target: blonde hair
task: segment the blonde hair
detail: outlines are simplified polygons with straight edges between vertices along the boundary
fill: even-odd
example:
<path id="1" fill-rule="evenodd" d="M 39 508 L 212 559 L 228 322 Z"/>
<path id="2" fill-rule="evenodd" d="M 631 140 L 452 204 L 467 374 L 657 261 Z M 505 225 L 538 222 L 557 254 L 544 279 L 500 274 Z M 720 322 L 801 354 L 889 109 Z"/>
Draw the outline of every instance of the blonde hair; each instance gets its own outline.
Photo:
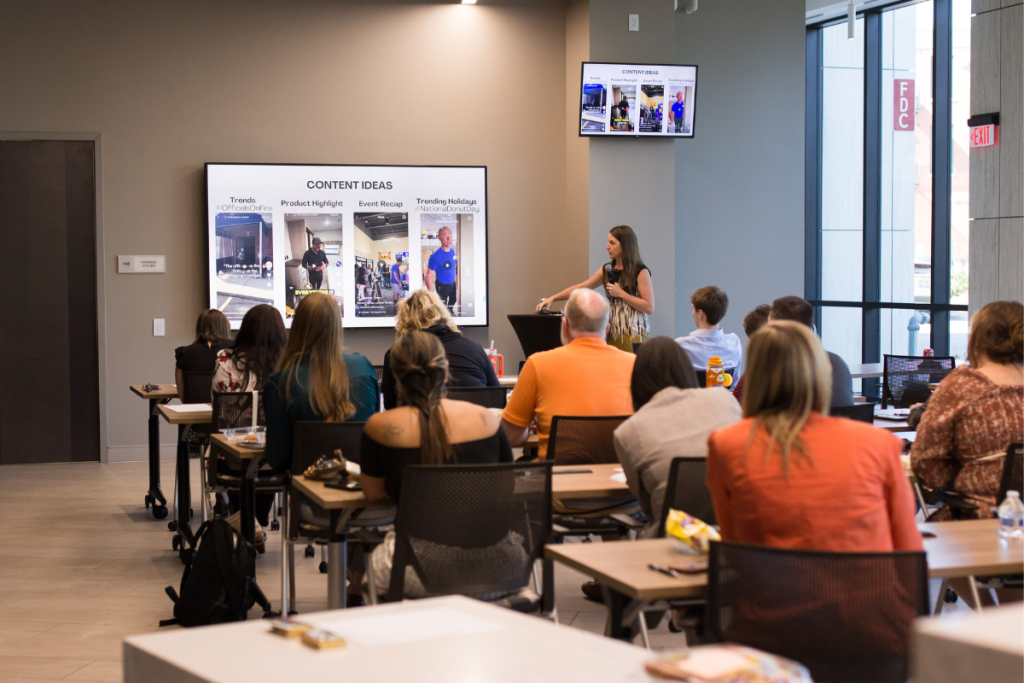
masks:
<path id="1" fill-rule="evenodd" d="M 431 465 L 450 463 L 453 459 L 453 452 L 447 436 L 446 421 L 440 408 L 440 403 L 444 390 L 447 363 L 443 346 L 435 335 L 414 330 L 408 334 L 400 336 L 390 351 L 391 367 L 403 395 L 408 404 L 419 411 L 420 445 L 421 463 Z"/>
<path id="2" fill-rule="evenodd" d="M 764 457 L 770 457 L 778 443 L 784 474 L 788 475 L 791 453 L 794 452 L 813 465 L 812 457 L 806 451 L 799 434 L 813 410 L 827 416 L 831 398 L 831 367 L 829 359 L 816 335 L 807 326 L 791 321 L 769 322 L 751 337 L 748 347 L 748 358 L 742 402 L 744 416 L 754 419 L 747 445 L 748 450 L 759 429 L 763 429 L 769 438 Z"/>
<path id="3" fill-rule="evenodd" d="M 355 407 L 349 397 L 349 381 L 343 355 L 343 336 L 340 316 L 334 298 L 324 293 L 313 293 L 303 298 L 296 309 L 289 336 L 276 371 L 282 374 L 286 401 L 291 402 L 291 387 L 299 366 L 305 356 L 309 355 L 308 386 L 304 388 L 312 406 L 326 422 L 343 422 L 355 413 Z"/>
<path id="4" fill-rule="evenodd" d="M 400 302 L 396 315 L 395 327 L 399 337 L 414 332 L 423 330 L 436 325 L 444 325 L 454 332 L 460 332 L 452 318 L 448 309 L 436 293 L 426 289 L 419 289 L 414 292 L 406 299 Z"/>

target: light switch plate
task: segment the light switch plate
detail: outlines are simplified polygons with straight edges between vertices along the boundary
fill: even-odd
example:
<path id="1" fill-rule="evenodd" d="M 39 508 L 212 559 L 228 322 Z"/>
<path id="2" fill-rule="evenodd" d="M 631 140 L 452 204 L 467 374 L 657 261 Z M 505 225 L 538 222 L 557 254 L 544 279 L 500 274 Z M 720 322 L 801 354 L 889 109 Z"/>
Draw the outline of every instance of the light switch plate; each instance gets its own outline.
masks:
<path id="1" fill-rule="evenodd" d="M 639 31 L 639 14 L 631 14 L 628 16 L 629 24 L 629 31 Z"/>
<path id="2" fill-rule="evenodd" d="M 153 320 L 153 335 L 159 337 L 165 336 L 165 319 L 157 318 Z"/>

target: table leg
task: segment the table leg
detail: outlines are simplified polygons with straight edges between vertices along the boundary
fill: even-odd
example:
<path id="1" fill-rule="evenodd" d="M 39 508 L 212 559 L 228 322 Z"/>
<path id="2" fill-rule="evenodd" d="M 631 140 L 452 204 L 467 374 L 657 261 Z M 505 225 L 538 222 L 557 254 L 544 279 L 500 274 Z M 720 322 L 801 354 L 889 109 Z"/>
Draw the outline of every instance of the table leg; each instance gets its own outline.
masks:
<path id="1" fill-rule="evenodd" d="M 191 504 L 190 481 L 189 444 L 189 425 L 179 425 L 179 436 L 177 446 L 176 468 L 177 476 L 177 498 L 176 502 L 177 524 L 176 532 L 179 538 L 179 548 L 183 558 L 186 551 L 193 542 L 191 531 Z"/>
<path id="2" fill-rule="evenodd" d="M 632 601 L 626 596 L 603 585 L 601 586 L 609 616 L 605 635 L 613 638 L 632 642 L 632 627 L 624 625 L 625 614 Z"/>
<path id="3" fill-rule="evenodd" d="M 153 399 L 149 400 L 150 412 L 148 424 L 149 450 L 149 488 L 148 493 L 154 506 L 154 516 L 156 513 L 157 504 L 166 507 L 166 499 L 161 489 L 159 465 L 160 461 L 159 436 L 159 418 L 157 406 L 166 401 Z"/>
<path id="4" fill-rule="evenodd" d="M 347 568 L 345 560 L 347 555 L 347 543 L 344 538 L 338 539 L 332 538 L 328 545 L 328 609 L 345 609 L 347 605 L 346 595 L 347 589 Z"/>
<path id="5" fill-rule="evenodd" d="M 974 576 L 969 576 L 968 580 L 971 596 L 974 602 L 974 610 L 980 613 L 983 607 L 981 602 L 976 580 Z"/>
<path id="6" fill-rule="evenodd" d="M 255 521 L 254 517 L 255 511 L 255 474 L 258 469 L 258 461 L 254 459 L 246 463 L 243 471 L 243 475 L 240 486 L 240 524 L 242 536 L 250 543 L 254 543 L 255 529 Z"/>

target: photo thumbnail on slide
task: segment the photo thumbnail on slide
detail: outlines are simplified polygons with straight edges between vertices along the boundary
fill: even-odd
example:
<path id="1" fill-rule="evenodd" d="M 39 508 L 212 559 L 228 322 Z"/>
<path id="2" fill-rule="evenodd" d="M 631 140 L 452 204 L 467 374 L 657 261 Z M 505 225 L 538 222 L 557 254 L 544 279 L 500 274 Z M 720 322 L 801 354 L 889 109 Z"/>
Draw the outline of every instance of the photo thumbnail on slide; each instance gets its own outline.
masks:
<path id="1" fill-rule="evenodd" d="M 664 85 L 641 85 L 641 94 L 639 112 L 639 131 L 644 132 L 661 133 L 663 128 L 664 102 Z"/>
<path id="2" fill-rule="evenodd" d="M 240 321 L 249 309 L 260 304 L 273 304 L 273 234 L 271 214 L 253 213 L 220 213 L 215 216 L 215 280 L 212 284 L 215 289 L 217 307 L 231 321 Z"/>
<path id="3" fill-rule="evenodd" d="M 334 296 L 343 315 L 343 273 L 342 258 L 343 230 L 341 214 L 284 214 L 288 243 L 285 258 L 285 318 L 293 317 L 295 309 L 304 296 L 317 291 Z"/>
<path id="4" fill-rule="evenodd" d="M 690 134 L 692 130 L 693 112 L 693 86 L 684 86 L 670 83 L 668 90 L 669 101 L 667 125 L 664 132 L 671 134 Z"/>
<path id="5" fill-rule="evenodd" d="M 386 213 L 354 213 L 355 297 L 355 316 L 360 317 L 393 317 L 397 303 L 409 294 L 409 218 L 407 213 L 390 212 Z"/>
<path id="6" fill-rule="evenodd" d="M 635 131 L 636 109 L 636 84 L 612 84 L 611 132 L 620 132 L 629 133 Z"/>
<path id="7" fill-rule="evenodd" d="M 475 274 L 474 253 L 476 236 L 473 213 L 425 213 L 420 215 L 420 245 L 424 287 L 436 292 L 455 317 L 471 317 L 475 315 Z"/>
<path id="8" fill-rule="evenodd" d="M 602 132 L 606 131 L 607 111 L 607 86 L 602 83 L 584 83 L 581 116 L 581 131 L 586 132 Z"/>

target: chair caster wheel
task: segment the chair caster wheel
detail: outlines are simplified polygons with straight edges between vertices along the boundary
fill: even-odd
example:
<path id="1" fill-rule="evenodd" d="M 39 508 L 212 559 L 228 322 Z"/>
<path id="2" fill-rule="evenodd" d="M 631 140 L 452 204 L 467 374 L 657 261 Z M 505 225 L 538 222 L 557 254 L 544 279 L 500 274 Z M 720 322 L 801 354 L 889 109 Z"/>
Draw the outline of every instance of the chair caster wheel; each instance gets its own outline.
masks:
<path id="1" fill-rule="evenodd" d="M 181 545 L 181 537 L 176 535 L 172 539 L 172 550 L 178 551 Z"/>
<path id="2" fill-rule="evenodd" d="M 173 520 L 167 524 L 168 530 L 172 532 L 176 532 L 178 527 L 177 525 L 177 521 Z"/>
<path id="3" fill-rule="evenodd" d="M 182 548 L 179 552 L 179 559 L 182 564 L 189 565 L 194 559 L 197 551 L 187 548 Z"/>
<path id="4" fill-rule="evenodd" d="M 278 520 L 272 520 L 270 524 L 270 528 L 272 531 L 276 531 L 280 530 L 280 524 Z"/>
<path id="5" fill-rule="evenodd" d="M 322 561 L 319 564 L 319 572 L 322 574 L 327 574 L 328 572 L 328 567 L 326 562 Z"/>
<path id="6" fill-rule="evenodd" d="M 155 501 L 153 497 L 147 494 L 144 499 L 144 504 L 147 510 L 151 507 L 151 505 L 155 506 Z"/>
<path id="7" fill-rule="evenodd" d="M 312 545 L 307 545 L 304 551 L 304 558 L 310 558 L 315 557 L 315 551 Z"/>
<path id="8" fill-rule="evenodd" d="M 946 592 L 943 599 L 945 604 L 952 604 L 957 603 L 958 597 L 955 591 L 951 588 L 947 588 Z"/>
<path id="9" fill-rule="evenodd" d="M 163 519 L 167 517 L 168 513 L 168 507 L 161 505 L 154 505 L 152 509 L 152 514 L 155 519 Z"/>

